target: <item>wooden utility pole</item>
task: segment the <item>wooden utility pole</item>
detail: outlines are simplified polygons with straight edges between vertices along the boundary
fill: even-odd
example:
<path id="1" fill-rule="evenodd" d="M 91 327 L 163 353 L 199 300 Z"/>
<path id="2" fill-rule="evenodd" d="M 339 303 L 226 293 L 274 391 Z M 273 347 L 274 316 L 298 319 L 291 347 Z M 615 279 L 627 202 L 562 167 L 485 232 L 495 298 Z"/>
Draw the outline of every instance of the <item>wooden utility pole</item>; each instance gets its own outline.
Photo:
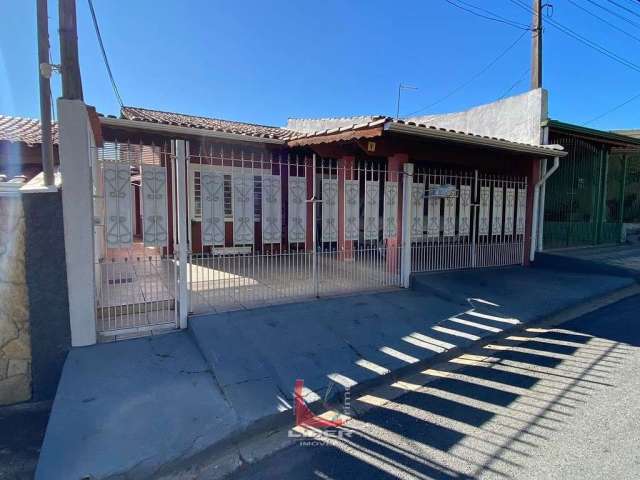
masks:
<path id="1" fill-rule="evenodd" d="M 51 107 L 50 68 L 41 68 L 49 64 L 49 46 L 48 23 L 48 13 L 47 0 L 37 0 L 37 23 L 38 45 L 38 64 L 40 99 L 41 127 L 41 145 L 42 163 L 45 186 L 54 186 L 53 151 L 51 127 Z"/>
<path id="2" fill-rule="evenodd" d="M 62 97 L 66 99 L 76 99 L 83 100 L 83 96 L 78 54 L 78 44 L 75 0 L 59 0 L 59 29 L 62 79 Z"/>
<path id="3" fill-rule="evenodd" d="M 542 0 L 533 0 L 532 43 L 531 74 L 531 89 L 542 88 L 542 37 L 543 33 L 542 26 Z"/>

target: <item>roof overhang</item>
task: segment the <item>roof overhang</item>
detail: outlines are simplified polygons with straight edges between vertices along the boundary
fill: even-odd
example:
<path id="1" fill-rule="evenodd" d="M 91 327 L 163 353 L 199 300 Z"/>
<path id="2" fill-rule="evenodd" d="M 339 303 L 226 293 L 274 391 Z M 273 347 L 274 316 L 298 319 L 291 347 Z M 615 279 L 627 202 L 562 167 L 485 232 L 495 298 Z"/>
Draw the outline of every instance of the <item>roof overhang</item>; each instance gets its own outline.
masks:
<path id="1" fill-rule="evenodd" d="M 356 129 L 350 128 L 345 129 L 343 128 L 335 129 L 335 131 L 329 131 L 325 134 L 304 136 L 304 137 L 292 139 L 286 143 L 291 147 L 308 146 L 332 143 L 367 138 L 374 138 L 382 136 L 384 131 L 384 126 L 381 124 L 377 126 L 369 126 L 366 128 L 360 128 Z"/>
<path id="2" fill-rule="evenodd" d="M 640 148 L 640 138 L 634 138 L 633 136 L 619 133 L 594 129 L 578 125 L 571 124 L 555 120 L 547 120 L 541 125 L 556 131 L 567 133 L 584 138 L 584 139 L 606 144 L 616 147 L 629 148 Z"/>
<path id="3" fill-rule="evenodd" d="M 145 121 L 106 117 L 100 117 L 100 123 L 105 126 L 122 129 L 129 129 L 144 132 L 151 132 L 159 134 L 179 136 L 180 135 L 194 137 L 204 137 L 219 140 L 268 144 L 284 145 L 286 141 L 279 139 L 261 137 L 223 132 L 201 128 L 186 127 L 180 126 L 149 122 Z"/>
<path id="4" fill-rule="evenodd" d="M 476 135 L 472 135 L 460 132 L 394 122 L 389 122 L 384 125 L 384 130 L 389 132 L 400 133 L 430 139 L 494 149 L 503 151 L 527 154 L 543 158 L 558 157 L 563 157 L 568 154 L 558 146 L 539 146 L 520 143 L 494 138 Z"/>

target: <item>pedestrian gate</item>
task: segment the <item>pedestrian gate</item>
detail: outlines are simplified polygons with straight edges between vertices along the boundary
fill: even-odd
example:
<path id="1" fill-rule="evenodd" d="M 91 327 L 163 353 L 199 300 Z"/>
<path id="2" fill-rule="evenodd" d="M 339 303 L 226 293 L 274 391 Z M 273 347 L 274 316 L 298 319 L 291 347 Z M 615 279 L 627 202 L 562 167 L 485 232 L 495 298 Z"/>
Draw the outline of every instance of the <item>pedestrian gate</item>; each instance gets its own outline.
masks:
<path id="1" fill-rule="evenodd" d="M 465 173 L 434 169 L 417 169 L 413 176 L 411 198 L 411 271 L 416 272 L 521 264 L 524 259 L 524 242 L 526 222 L 527 185 L 526 178 L 481 174 L 477 171 Z"/>

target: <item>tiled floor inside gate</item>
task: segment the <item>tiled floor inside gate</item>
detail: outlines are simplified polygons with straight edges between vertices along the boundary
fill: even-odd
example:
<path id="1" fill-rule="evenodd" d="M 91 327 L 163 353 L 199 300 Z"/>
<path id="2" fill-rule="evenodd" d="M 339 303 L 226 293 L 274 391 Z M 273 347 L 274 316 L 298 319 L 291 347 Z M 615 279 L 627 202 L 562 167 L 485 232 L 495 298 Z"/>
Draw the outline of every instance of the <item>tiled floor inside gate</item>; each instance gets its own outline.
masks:
<path id="1" fill-rule="evenodd" d="M 190 309 L 193 314 L 222 312 L 285 303 L 313 297 L 317 294 L 325 296 L 354 293 L 359 291 L 374 290 L 398 286 L 397 262 L 388 262 L 380 258 L 343 259 L 333 252 L 318 255 L 317 271 L 320 282 L 316 293 L 313 278 L 312 255 L 308 253 L 267 257 L 223 257 L 194 258 L 190 266 Z M 153 330 L 159 327 L 174 326 L 176 322 L 176 281 L 177 269 L 174 259 L 159 257 L 147 257 L 134 259 L 116 259 L 100 264 L 100 284 L 98 304 L 98 331 L 104 335 L 125 334 L 130 330 L 136 332 L 142 329 Z"/>

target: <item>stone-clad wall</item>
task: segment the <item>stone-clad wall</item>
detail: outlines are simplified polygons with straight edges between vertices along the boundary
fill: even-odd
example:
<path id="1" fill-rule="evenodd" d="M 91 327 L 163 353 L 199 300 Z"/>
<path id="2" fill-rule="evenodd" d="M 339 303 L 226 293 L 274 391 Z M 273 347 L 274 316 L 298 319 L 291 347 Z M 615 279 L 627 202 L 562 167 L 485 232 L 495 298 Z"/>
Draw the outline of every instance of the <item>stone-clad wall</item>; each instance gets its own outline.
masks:
<path id="1" fill-rule="evenodd" d="M 29 400 L 31 396 L 31 350 L 28 301 L 28 291 L 26 279 L 25 256 L 25 220 L 22 203 L 20 196 L 0 197 L 0 406 Z"/>

